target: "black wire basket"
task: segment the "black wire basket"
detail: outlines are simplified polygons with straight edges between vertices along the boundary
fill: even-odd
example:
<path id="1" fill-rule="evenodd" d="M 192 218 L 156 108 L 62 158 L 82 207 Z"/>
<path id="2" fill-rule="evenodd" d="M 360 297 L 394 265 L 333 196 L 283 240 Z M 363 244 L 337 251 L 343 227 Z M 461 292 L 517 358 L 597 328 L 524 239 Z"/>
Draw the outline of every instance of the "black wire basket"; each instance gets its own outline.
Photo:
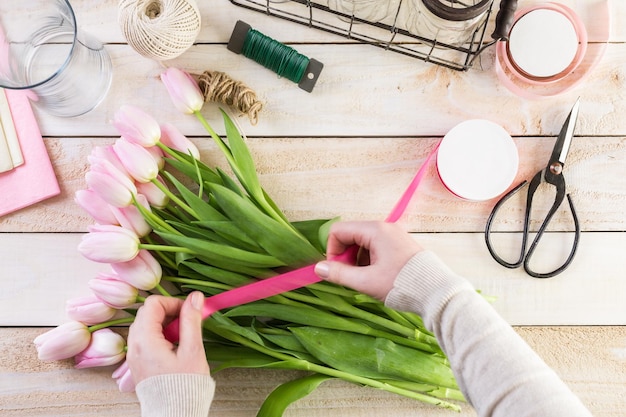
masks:
<path id="1" fill-rule="evenodd" d="M 338 35 L 358 42 L 375 46 L 459 71 L 465 71 L 470 68 L 479 54 L 498 40 L 505 40 L 517 1 L 502 0 L 496 22 L 496 29 L 489 39 L 485 37 L 493 6 L 493 0 L 482 0 L 475 6 L 482 5 L 480 21 L 476 27 L 471 29 L 471 33 L 459 43 L 439 40 L 435 37 L 414 33 L 403 23 L 409 14 L 410 0 L 398 0 L 396 4 L 390 7 L 384 18 L 376 21 L 361 17 L 355 13 L 330 8 L 328 0 L 229 0 L 235 5 Z M 440 3 L 440 0 L 430 0 L 423 3 Z M 450 3 L 465 5 L 457 0 L 451 0 Z M 451 10 L 460 10 L 442 6 Z M 453 16 L 452 20 L 460 20 Z M 462 6 L 468 8 L 474 6 Z"/>

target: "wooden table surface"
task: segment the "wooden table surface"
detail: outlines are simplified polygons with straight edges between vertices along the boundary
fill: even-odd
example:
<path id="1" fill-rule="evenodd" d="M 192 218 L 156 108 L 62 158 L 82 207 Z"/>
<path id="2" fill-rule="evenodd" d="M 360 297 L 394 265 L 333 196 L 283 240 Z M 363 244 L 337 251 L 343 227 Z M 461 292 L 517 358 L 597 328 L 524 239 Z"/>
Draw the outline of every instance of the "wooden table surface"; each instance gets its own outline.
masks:
<path id="1" fill-rule="evenodd" d="M 584 82 L 569 92 L 541 100 L 522 99 L 505 88 L 494 73 L 494 48 L 488 48 L 470 71 L 458 72 L 238 7 L 225 0 L 198 1 L 203 21 L 196 45 L 168 64 L 194 72 L 221 70 L 254 89 L 265 105 L 257 125 L 251 125 L 246 118 L 240 119 L 265 187 L 291 220 L 338 216 L 344 219 L 383 219 L 433 147 L 451 127 L 467 119 L 484 118 L 502 125 L 513 137 L 521 156 L 517 182 L 529 178 L 546 163 L 556 136 L 574 101 L 580 96 L 581 111 L 565 173 L 583 231 L 577 256 L 569 269 L 552 280 L 532 279 L 521 270 L 507 270 L 493 261 L 484 245 L 483 228 L 494 202 L 465 202 L 445 190 L 431 167 L 416 198 L 402 221 L 422 244 L 438 253 L 452 268 L 469 279 L 485 293 L 496 297 L 494 307 L 574 390 L 596 416 L 623 416 L 626 409 L 626 210 L 626 31 L 626 2 L 610 2 L 612 26 L 604 58 Z M 0 408 L 2 416 L 139 416 L 135 394 L 120 394 L 110 376 L 112 369 L 75 370 L 71 361 L 39 363 L 31 340 L 49 327 L 65 322 L 64 302 L 69 298 L 88 294 L 87 281 L 104 268 L 79 256 L 76 246 L 91 220 L 73 201 L 74 192 L 83 188 L 88 155 L 93 146 L 113 143 L 117 134 L 111 122 L 114 112 L 125 102 L 141 107 L 163 122 L 173 122 L 198 145 L 207 164 L 225 165 L 195 118 L 175 112 L 158 77 L 164 66 L 139 55 L 126 42 L 117 23 L 117 0 L 74 0 L 73 4 L 80 26 L 104 42 L 114 64 L 113 84 L 105 101 L 91 113 L 73 119 L 56 118 L 34 109 L 61 189 L 59 196 L 0 218 Z M 332 381 L 288 409 L 286 416 L 444 416 L 450 413 L 378 391 Z M 311 95 L 248 59 L 227 50 L 225 46 L 238 19 L 326 64 L 319 81 Z M 213 414 L 226 417 L 254 416 L 264 397 L 278 383 L 294 377 L 291 372 L 238 370 L 219 373 Z M 565 211 L 557 213 L 550 238 L 554 245 L 540 253 L 542 263 L 555 258 L 569 241 L 570 221 Z M 509 231 L 519 230 L 522 206 L 513 204 L 504 213 Z M 582 13 L 593 13 L 597 0 L 562 0 Z M 216 105 L 207 105 L 203 111 L 217 131 L 223 133 Z M 503 244 L 513 248 L 515 233 L 511 233 Z M 466 405 L 461 415 L 473 416 L 472 408 Z"/>

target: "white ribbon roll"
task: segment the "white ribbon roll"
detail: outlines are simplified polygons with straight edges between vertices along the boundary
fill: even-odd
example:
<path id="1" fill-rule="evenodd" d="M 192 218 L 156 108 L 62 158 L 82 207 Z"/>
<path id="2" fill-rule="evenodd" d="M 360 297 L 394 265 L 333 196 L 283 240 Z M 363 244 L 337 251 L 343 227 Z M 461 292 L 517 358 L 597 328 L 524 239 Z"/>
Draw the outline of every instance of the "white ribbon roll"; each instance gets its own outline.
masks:
<path id="1" fill-rule="evenodd" d="M 510 187 L 518 172 L 519 158 L 516 145 L 510 135 L 499 125 L 488 120 L 475 119 L 462 122 L 450 130 L 441 141 L 437 155 L 437 171 L 444 186 L 454 194 L 462 198 L 473 201 L 485 201 L 497 197 Z"/>

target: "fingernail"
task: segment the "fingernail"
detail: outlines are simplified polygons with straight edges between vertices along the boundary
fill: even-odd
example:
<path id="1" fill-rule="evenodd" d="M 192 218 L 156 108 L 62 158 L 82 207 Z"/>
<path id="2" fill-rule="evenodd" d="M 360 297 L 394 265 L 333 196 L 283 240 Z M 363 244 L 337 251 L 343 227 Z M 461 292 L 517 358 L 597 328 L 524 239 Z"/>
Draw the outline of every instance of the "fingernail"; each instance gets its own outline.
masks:
<path id="1" fill-rule="evenodd" d="M 314 272 L 320 277 L 324 279 L 328 279 L 330 267 L 328 263 L 324 261 L 317 263 L 314 269 Z"/>
<path id="2" fill-rule="evenodd" d="M 190 295 L 191 299 L 191 303 L 194 308 L 198 310 L 202 310 L 204 301 L 204 297 L 202 293 L 197 291 L 195 292 L 194 292 Z"/>

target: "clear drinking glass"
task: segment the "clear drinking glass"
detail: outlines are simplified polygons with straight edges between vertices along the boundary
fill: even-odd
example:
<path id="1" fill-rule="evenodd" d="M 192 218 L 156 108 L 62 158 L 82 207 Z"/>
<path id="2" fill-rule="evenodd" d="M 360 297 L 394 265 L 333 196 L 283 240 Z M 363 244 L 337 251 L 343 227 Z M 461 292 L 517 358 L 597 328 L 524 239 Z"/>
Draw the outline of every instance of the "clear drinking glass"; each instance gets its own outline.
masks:
<path id="1" fill-rule="evenodd" d="M 11 89 L 28 89 L 32 91 L 36 105 L 51 114 L 64 117 L 78 116 L 91 110 L 103 100 L 110 86 L 112 74 L 112 64 L 109 56 L 101 43 L 78 28 L 73 10 L 68 0 L 46 0 L 37 2 L 10 0 L 0 0 L 0 87 Z"/>

